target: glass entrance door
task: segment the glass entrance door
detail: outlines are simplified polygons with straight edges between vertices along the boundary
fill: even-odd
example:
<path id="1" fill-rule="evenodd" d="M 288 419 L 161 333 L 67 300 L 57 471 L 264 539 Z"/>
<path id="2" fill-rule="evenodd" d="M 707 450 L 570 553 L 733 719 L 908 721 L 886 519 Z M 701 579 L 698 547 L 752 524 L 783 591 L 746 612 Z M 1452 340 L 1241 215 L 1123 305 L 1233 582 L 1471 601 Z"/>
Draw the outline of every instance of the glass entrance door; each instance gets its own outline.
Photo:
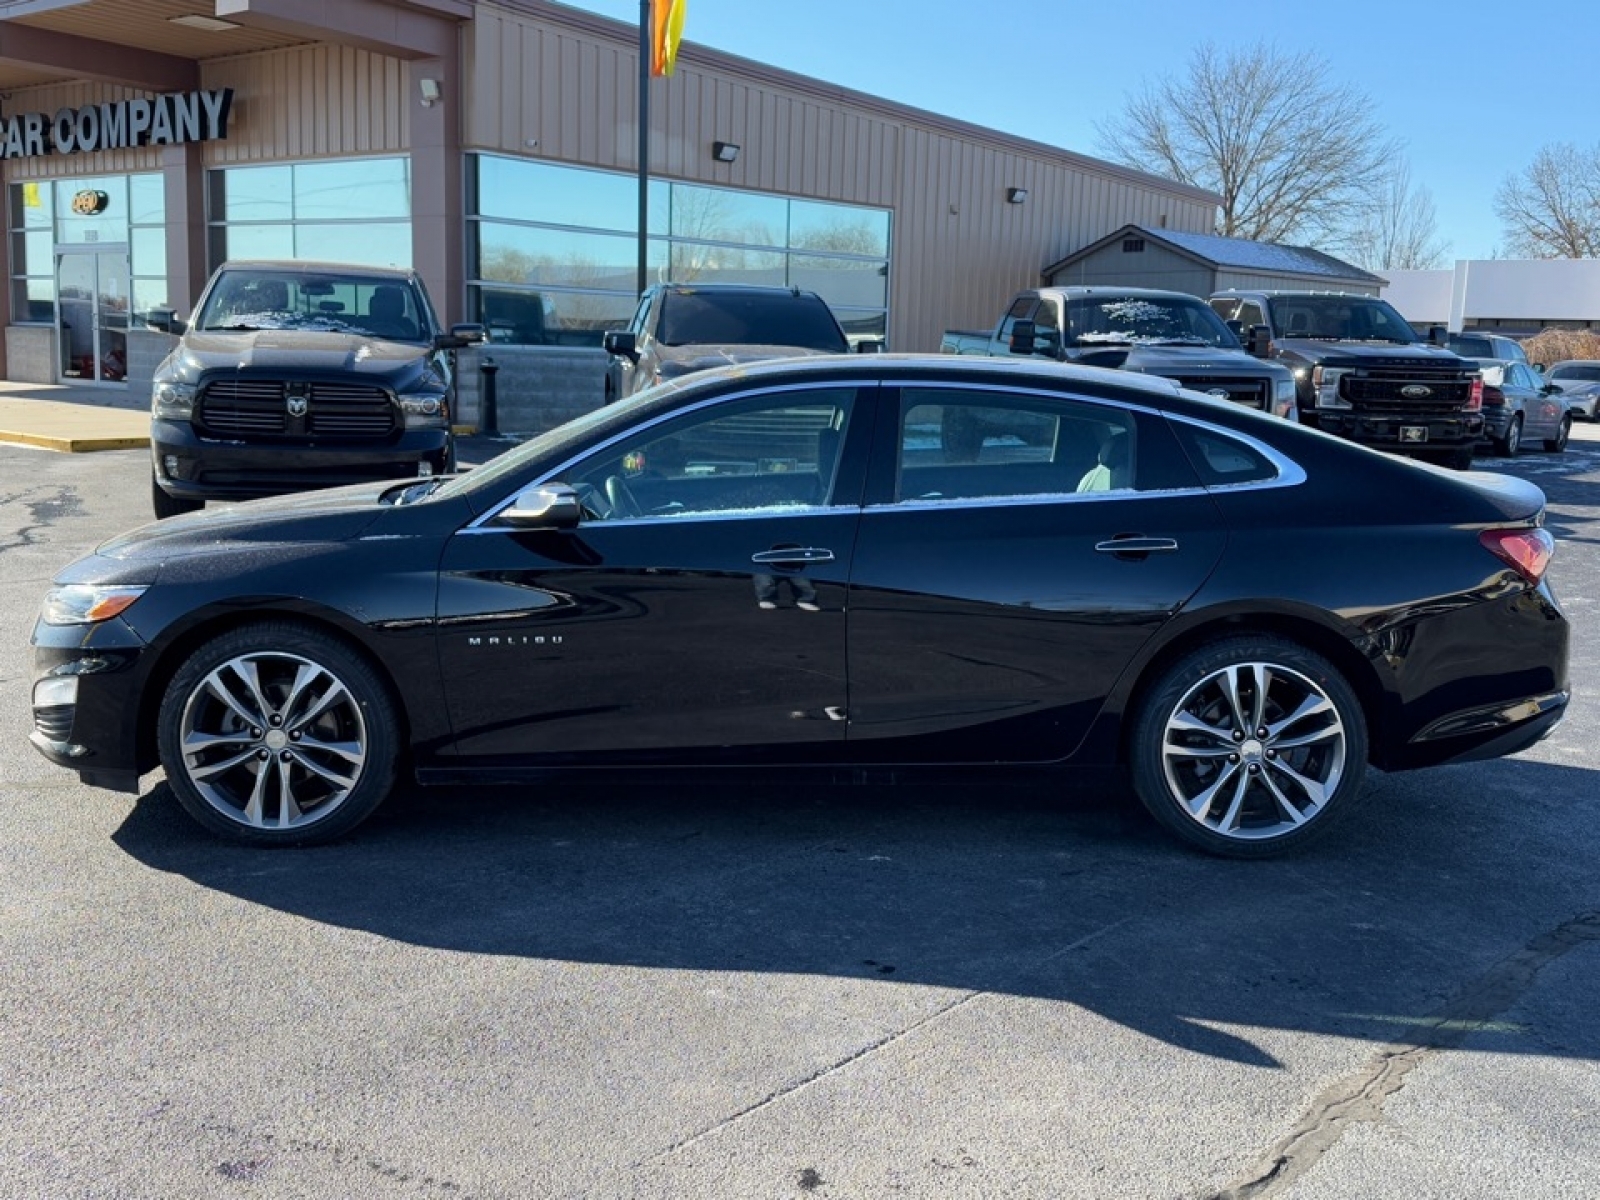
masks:
<path id="1" fill-rule="evenodd" d="M 127 247 L 99 245 L 57 249 L 58 342 L 60 349 L 60 375 L 63 382 L 90 383 L 121 383 L 126 377 L 127 336 L 130 316 L 130 276 Z"/>

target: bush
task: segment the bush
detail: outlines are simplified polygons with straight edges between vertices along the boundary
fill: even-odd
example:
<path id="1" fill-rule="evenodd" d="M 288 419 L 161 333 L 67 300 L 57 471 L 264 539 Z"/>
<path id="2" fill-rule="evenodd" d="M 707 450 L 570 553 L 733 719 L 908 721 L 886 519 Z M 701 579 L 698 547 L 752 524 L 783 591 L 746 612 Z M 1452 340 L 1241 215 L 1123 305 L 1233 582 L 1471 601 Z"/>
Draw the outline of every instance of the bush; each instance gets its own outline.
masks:
<path id="1" fill-rule="evenodd" d="M 1521 342 L 1529 362 L 1548 366 L 1571 359 L 1600 359 L 1600 333 L 1588 331 L 1551 328 Z"/>

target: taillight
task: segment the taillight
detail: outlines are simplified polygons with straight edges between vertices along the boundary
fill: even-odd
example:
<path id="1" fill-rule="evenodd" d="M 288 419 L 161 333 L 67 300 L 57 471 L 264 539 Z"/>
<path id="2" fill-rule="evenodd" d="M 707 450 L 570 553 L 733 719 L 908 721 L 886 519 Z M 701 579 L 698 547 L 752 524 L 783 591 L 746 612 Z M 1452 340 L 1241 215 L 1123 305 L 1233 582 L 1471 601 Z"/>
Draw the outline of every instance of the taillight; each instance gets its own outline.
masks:
<path id="1" fill-rule="evenodd" d="M 1532 584 L 1538 584 L 1553 554 L 1555 542 L 1553 537 L 1545 528 L 1502 529 L 1486 530 L 1480 534 L 1480 544 L 1509 565 Z"/>
<path id="2" fill-rule="evenodd" d="M 1468 401 L 1466 405 L 1467 411 L 1475 411 L 1480 409 L 1485 402 L 1495 403 L 1487 400 L 1487 393 L 1481 377 L 1475 377 L 1470 383 Z M 1504 404 L 1503 394 L 1496 390 L 1496 394 L 1500 396 L 1499 403 Z"/>
<path id="3" fill-rule="evenodd" d="M 1506 402 L 1503 391 L 1497 387 L 1489 386 L 1483 386 L 1480 381 L 1482 404 L 1486 406 L 1503 407 Z"/>

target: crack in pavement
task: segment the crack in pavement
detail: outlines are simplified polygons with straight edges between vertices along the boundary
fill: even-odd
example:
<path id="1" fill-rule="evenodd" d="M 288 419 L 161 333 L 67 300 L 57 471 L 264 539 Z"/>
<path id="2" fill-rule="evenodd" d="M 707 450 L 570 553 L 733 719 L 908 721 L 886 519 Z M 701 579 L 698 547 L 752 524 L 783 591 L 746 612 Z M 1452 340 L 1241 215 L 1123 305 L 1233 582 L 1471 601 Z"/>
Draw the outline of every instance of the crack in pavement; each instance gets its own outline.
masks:
<path id="1" fill-rule="evenodd" d="M 1432 1035 L 1409 1043 L 1392 1043 L 1361 1072 L 1341 1079 L 1322 1091 L 1293 1129 L 1269 1151 L 1264 1160 L 1224 1189 L 1208 1195 L 1206 1200 L 1266 1200 L 1298 1180 L 1334 1147 L 1353 1123 L 1378 1121 L 1386 1101 L 1402 1089 L 1409 1074 L 1444 1051 L 1458 1047 L 1468 1035 L 1485 1027 L 1522 998 L 1544 967 L 1584 944 L 1600 941 L 1600 912 L 1587 912 L 1530 941 L 1522 949 L 1486 972 L 1423 1025 Z"/>
<path id="2" fill-rule="evenodd" d="M 969 992 L 921 1018 L 822 1067 L 808 1076 L 770 1093 L 761 1099 L 662 1149 L 635 1166 L 664 1159 L 831 1076 L 874 1053 L 898 1042 L 984 996 L 994 994 L 1004 989 L 983 989 Z M 1021 975 L 1030 973 L 1066 954 L 1084 947 L 1128 923 L 1133 918 L 1123 918 L 1093 931 L 1034 962 Z"/>

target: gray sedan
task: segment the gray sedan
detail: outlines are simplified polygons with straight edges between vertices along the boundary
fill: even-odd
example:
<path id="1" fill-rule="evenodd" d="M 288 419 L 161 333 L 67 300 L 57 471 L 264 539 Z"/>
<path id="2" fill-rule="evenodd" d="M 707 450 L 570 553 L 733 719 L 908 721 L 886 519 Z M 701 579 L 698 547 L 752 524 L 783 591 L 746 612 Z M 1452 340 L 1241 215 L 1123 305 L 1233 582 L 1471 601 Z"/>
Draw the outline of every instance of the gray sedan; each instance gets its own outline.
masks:
<path id="1" fill-rule="evenodd" d="M 1484 439 L 1499 456 L 1514 456 L 1525 439 L 1541 439 L 1547 451 L 1565 451 L 1573 420 L 1565 395 L 1557 384 L 1548 382 L 1525 363 L 1488 359 L 1475 359 L 1483 380 Z"/>
<path id="2" fill-rule="evenodd" d="M 1600 419 L 1600 360 L 1570 360 L 1552 366 L 1545 374 L 1546 380 L 1559 386 L 1565 394 L 1571 411 L 1592 421 Z"/>

